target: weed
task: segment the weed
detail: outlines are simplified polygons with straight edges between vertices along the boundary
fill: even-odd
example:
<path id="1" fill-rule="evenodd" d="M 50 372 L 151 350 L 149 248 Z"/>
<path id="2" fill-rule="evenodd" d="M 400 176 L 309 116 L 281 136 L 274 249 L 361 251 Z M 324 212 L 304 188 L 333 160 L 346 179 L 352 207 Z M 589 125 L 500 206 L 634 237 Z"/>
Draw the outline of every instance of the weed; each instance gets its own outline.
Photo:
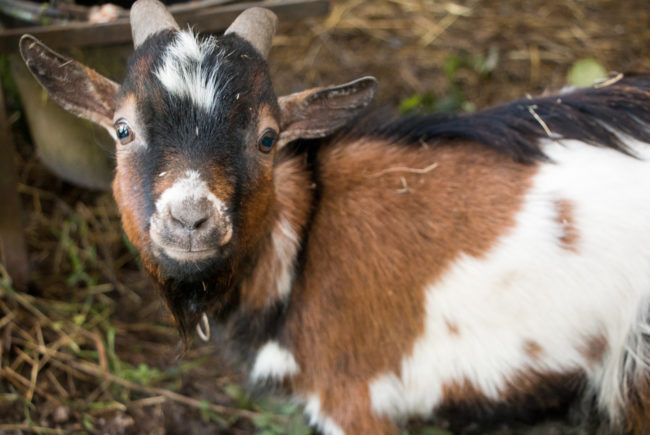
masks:
<path id="1" fill-rule="evenodd" d="M 437 96 L 431 91 L 421 94 L 417 94 L 402 100 L 399 106 L 399 112 L 403 114 L 415 112 L 426 113 L 451 112 L 475 112 L 475 105 L 471 102 L 466 100 L 463 92 L 459 73 L 464 71 L 478 76 L 482 79 L 488 78 L 497 65 L 499 57 L 496 48 L 491 48 L 486 56 L 478 54 L 460 53 L 447 56 L 443 64 L 443 70 L 448 83 L 448 90 L 446 94 Z"/>

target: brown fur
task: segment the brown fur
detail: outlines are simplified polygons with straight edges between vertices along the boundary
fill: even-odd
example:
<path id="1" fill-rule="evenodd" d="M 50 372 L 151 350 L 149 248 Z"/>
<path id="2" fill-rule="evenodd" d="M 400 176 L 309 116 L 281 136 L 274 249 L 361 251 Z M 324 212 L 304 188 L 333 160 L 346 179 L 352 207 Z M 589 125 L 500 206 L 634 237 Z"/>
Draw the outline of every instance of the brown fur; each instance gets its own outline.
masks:
<path id="1" fill-rule="evenodd" d="M 476 406 L 482 406 L 489 401 L 488 400 L 482 391 L 470 381 L 466 379 L 460 381 L 454 380 L 442 385 L 442 395 L 443 399 L 441 409 L 454 409 L 459 407 Z M 443 415 L 446 412 L 442 411 Z"/>
<path id="2" fill-rule="evenodd" d="M 445 324 L 450 335 L 456 336 L 460 335 L 460 332 L 457 324 L 452 322 L 447 319 L 445 319 Z"/>
<path id="3" fill-rule="evenodd" d="M 627 424 L 626 428 L 628 432 L 637 435 L 646 435 L 648 426 L 650 419 L 650 408 L 648 404 L 650 404 L 650 378 L 646 372 L 643 372 L 644 376 L 643 379 L 639 376 L 631 381 L 629 386 L 630 390 L 628 394 L 628 402 L 625 410 L 625 420 Z"/>
<path id="4" fill-rule="evenodd" d="M 528 357 L 532 360 L 537 360 L 540 356 L 543 351 L 543 349 L 540 344 L 534 341 L 530 340 L 526 340 L 523 345 L 524 351 Z"/>
<path id="5" fill-rule="evenodd" d="M 560 244 L 563 248 L 572 252 L 578 252 L 579 233 L 574 223 L 573 210 L 573 205 L 569 200 L 561 199 L 554 202 L 557 214 L 556 220 L 562 229 L 562 234 L 559 239 Z"/>
<path id="6" fill-rule="evenodd" d="M 556 409 L 564 409 L 584 384 L 584 374 L 580 372 L 549 372 L 533 370 L 522 371 L 511 379 L 506 390 L 502 392 L 501 396 L 505 402 L 511 404 L 514 409 L 520 408 L 527 411 L 534 411 Z"/>
<path id="7" fill-rule="evenodd" d="M 589 339 L 586 343 L 582 349 L 582 354 L 588 362 L 594 364 L 598 364 L 601 362 L 604 355 L 609 349 L 609 344 L 606 337 L 603 335 L 598 335 Z"/>
<path id="8" fill-rule="evenodd" d="M 142 247 L 146 245 L 149 237 L 147 232 L 143 232 L 140 227 L 139 223 L 144 215 L 138 196 L 134 194 L 139 190 L 140 185 L 136 182 L 140 180 L 140 177 L 132 167 L 120 176 L 116 176 L 112 185 L 114 194 L 116 201 L 119 206 L 124 230 L 127 236 L 139 252 L 143 252 Z"/>
<path id="9" fill-rule="evenodd" d="M 350 435 L 357 434 L 370 434 L 397 435 L 399 432 L 395 425 L 387 418 L 378 417 L 372 413 L 371 408 L 369 391 L 365 382 L 362 379 L 356 382 L 347 383 L 345 390 L 345 396 L 342 397 L 330 394 L 321 401 L 321 407 L 325 412 L 326 416 L 333 419 L 339 427 L 343 428 L 346 434 Z"/>
<path id="10" fill-rule="evenodd" d="M 279 126 L 277 120 L 279 116 L 277 106 L 271 106 L 265 103 L 262 103 L 258 110 L 257 137 L 261 136 L 264 131 L 268 128 L 272 129 L 277 133 L 279 133 Z"/>
<path id="11" fill-rule="evenodd" d="M 307 243 L 304 271 L 294 286 L 287 316 L 287 335 L 302 372 L 294 381 L 297 391 L 305 394 L 316 393 L 320 396 L 324 415 L 342 414 L 350 403 L 348 397 L 361 387 L 367 395 L 367 385 L 376 376 L 389 371 L 399 373 L 401 359 L 412 352 L 413 343 L 424 331 L 424 288 L 441 278 L 451 262 L 462 253 L 480 258 L 511 226 L 536 167 L 519 165 L 502 156 L 473 144 L 438 146 L 427 151 L 370 141 L 361 141 L 342 147 L 334 147 L 323 154 L 318 169 L 324 184 L 319 186 L 323 199 L 315 215 Z M 359 418 L 374 419 L 369 411 L 357 410 Z M 435 169 L 425 173 L 409 170 L 430 167 L 436 163 Z M 356 422 L 370 427 L 378 421 Z M 321 264 L 332 264 L 336 267 L 324 269 Z M 404 193 L 402 178 L 410 189 Z M 364 262 L 347 261 L 364 257 Z M 349 426 L 343 429 L 355 433 Z"/>
<path id="12" fill-rule="evenodd" d="M 301 240 L 304 235 L 304 226 L 309 214 L 313 195 L 312 189 L 304 187 L 310 185 L 310 176 L 305 167 L 305 162 L 300 159 L 294 159 L 279 163 L 275 170 L 275 193 L 277 200 L 276 222 L 281 219 L 285 219 Z M 277 278 L 279 272 L 281 259 L 276 254 L 272 238 L 268 238 L 264 243 L 260 256 L 250 276 L 242 283 L 241 292 L 242 302 L 251 309 L 256 310 L 263 308 L 277 299 L 277 295 L 269 293 L 269 287 Z M 272 231 L 276 232 L 280 230 L 274 227 Z M 284 237 L 281 233 L 278 237 Z"/>

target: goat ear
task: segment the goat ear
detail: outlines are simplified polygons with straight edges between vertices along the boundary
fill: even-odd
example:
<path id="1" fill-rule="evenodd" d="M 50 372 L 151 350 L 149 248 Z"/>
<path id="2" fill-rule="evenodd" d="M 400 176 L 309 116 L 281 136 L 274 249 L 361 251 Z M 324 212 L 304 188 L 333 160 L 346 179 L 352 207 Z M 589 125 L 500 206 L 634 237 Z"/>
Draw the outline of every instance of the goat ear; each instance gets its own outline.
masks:
<path id="1" fill-rule="evenodd" d="M 93 70 L 73 60 L 67 58 L 55 52 L 31 35 L 24 35 L 20 40 L 19 46 L 20 52 L 28 68 L 40 84 L 59 105 L 68 111 L 80 117 L 88 119 L 107 128 L 109 132 L 113 132 L 114 97 L 119 89 L 119 85 L 99 74 Z"/>
<path id="2" fill-rule="evenodd" d="M 281 130 L 279 141 L 279 147 L 297 139 L 306 139 L 323 137 L 333 133 L 342 128 L 357 116 L 373 99 L 377 88 L 377 79 L 368 76 L 337 86 L 312 89 L 282 97 L 278 101 L 281 112 Z"/>

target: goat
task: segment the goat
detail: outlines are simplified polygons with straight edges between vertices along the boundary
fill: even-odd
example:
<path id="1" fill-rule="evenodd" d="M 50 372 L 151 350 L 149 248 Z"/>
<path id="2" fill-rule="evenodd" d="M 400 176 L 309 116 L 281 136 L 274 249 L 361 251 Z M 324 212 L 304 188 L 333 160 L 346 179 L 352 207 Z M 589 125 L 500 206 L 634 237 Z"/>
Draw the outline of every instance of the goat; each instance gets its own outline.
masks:
<path id="1" fill-rule="evenodd" d="M 105 126 L 117 141 L 117 166 L 113 189 L 126 233 L 185 338 L 210 314 L 214 329 L 238 355 L 240 365 L 253 383 L 279 385 L 304 404 L 311 423 L 326 434 L 398 433 L 396 423 L 413 416 L 494 417 L 509 415 L 527 418 L 574 403 L 591 405 L 601 422 L 614 430 L 648 434 L 650 405 L 650 75 L 621 76 L 592 87 L 517 101 L 463 116 L 413 116 L 391 120 L 366 113 L 378 84 L 369 76 L 338 86 L 316 88 L 276 99 L 266 61 L 278 19 L 269 11 L 255 7 L 241 14 L 222 37 L 203 38 L 181 28 L 157 0 L 137 0 L 130 13 L 135 50 L 122 86 L 52 51 L 30 35 L 23 36 L 19 48 L 30 70 L 54 99 L 70 112 Z"/>

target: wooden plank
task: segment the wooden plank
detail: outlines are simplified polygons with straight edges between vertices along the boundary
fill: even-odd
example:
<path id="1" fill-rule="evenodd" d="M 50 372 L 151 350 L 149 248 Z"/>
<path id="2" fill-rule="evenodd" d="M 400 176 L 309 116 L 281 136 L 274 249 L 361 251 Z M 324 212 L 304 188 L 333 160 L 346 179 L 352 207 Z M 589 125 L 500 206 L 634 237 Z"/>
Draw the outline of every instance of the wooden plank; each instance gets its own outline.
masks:
<path id="1" fill-rule="evenodd" d="M 14 164 L 15 148 L 12 134 L 7 120 L 2 87 L 0 85 L 0 198 L 2 198 L 2 205 L 0 209 L 0 260 L 13 280 L 14 287 L 18 289 L 25 289 L 29 278 L 28 261 L 22 225 L 22 209 L 17 189 L 17 172 Z"/>
<path id="2" fill-rule="evenodd" d="M 92 24 L 88 23 L 75 23 L 60 25 L 7 29 L 0 32 L 0 55 L 17 51 L 19 38 L 24 34 L 28 33 L 34 35 L 50 47 L 57 48 L 107 45 L 131 41 L 131 31 L 128 19 L 123 18 L 107 23 Z M 182 29 L 189 24 L 200 32 L 217 32 L 225 30 L 235 17 L 245 9 L 256 6 L 262 6 L 276 12 L 281 22 L 290 21 L 324 15 L 329 12 L 329 0 L 287 0 L 275 2 L 249 2 L 190 10 L 179 10 L 174 15 Z"/>

